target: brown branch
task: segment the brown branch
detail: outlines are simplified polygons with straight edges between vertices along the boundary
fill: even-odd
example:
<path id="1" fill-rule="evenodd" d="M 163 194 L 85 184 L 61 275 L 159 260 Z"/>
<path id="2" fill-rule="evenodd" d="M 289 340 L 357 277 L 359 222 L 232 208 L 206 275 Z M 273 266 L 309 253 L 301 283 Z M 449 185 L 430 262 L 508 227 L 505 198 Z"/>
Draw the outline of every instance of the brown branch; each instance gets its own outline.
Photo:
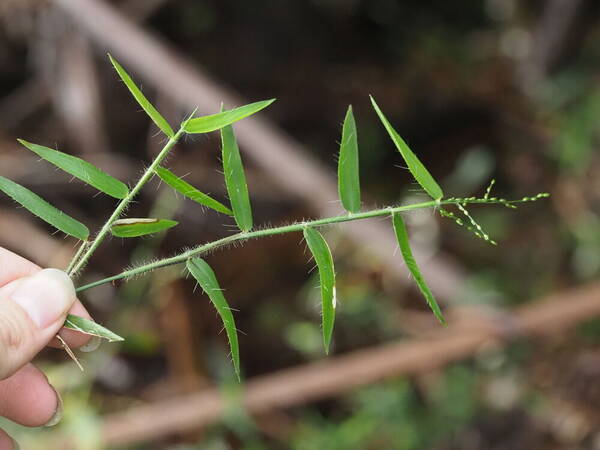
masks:
<path id="1" fill-rule="evenodd" d="M 384 345 L 358 351 L 249 380 L 244 386 L 243 402 L 249 413 L 256 414 L 279 408 L 289 407 L 336 395 L 386 378 L 404 375 L 422 373 L 471 356 L 489 342 L 502 343 L 521 337 L 554 335 L 564 331 L 583 321 L 600 315 L 600 284 L 598 283 L 557 294 L 519 309 L 513 314 L 508 313 L 485 319 L 481 317 L 467 324 L 451 326 L 433 333 L 428 337 Z M 208 389 L 197 393 L 133 408 L 127 411 L 110 415 L 105 418 L 102 425 L 102 438 L 105 445 L 120 446 L 161 438 L 171 434 L 199 428 L 221 420 L 225 404 L 217 389 Z"/>
<path id="2" fill-rule="evenodd" d="M 222 102 L 228 107 L 247 103 L 212 79 L 188 60 L 171 49 L 162 41 L 143 30 L 108 4 L 98 0 L 55 0 L 56 4 L 72 17 L 91 38 L 99 43 L 102 48 L 109 50 L 173 100 L 191 110 L 198 108 L 200 112 L 210 113 L 218 111 Z M 236 133 L 243 150 L 287 193 L 304 200 L 320 215 L 330 216 L 341 212 L 338 200 L 335 179 L 310 153 L 288 135 L 261 117 L 253 117 L 236 124 Z M 369 237 L 369 250 L 375 257 L 384 262 L 383 267 L 400 283 L 407 284 L 407 273 L 402 261 L 392 253 L 397 244 L 390 227 L 376 222 L 361 222 L 341 229 L 350 238 L 358 242 L 364 242 L 365 236 Z M 424 271 L 429 283 L 440 298 L 451 298 L 458 292 L 464 278 L 461 269 L 447 257 L 439 256 L 424 264 Z"/>

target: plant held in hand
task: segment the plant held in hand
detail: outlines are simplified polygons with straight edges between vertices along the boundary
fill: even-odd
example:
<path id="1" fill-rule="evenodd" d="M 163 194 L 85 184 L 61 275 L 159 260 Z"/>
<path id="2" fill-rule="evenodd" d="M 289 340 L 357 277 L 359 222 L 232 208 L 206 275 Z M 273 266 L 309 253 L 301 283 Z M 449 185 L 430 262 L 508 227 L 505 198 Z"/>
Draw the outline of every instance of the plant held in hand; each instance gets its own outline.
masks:
<path id="1" fill-rule="evenodd" d="M 31 212 L 57 229 L 79 240 L 79 249 L 66 270 L 72 278 L 79 275 L 105 238 L 110 235 L 125 238 L 133 238 L 163 231 L 176 226 L 176 221 L 158 218 L 121 218 L 128 206 L 140 191 L 155 175 L 180 194 L 220 213 L 233 217 L 240 231 L 235 234 L 197 246 L 171 257 L 147 263 L 141 263 L 110 277 L 79 287 L 76 291 L 81 292 L 102 284 L 141 275 L 166 266 L 185 263 L 187 269 L 213 303 L 223 322 L 230 346 L 234 369 L 239 379 L 240 373 L 239 345 L 234 317 L 212 269 L 201 257 L 208 252 L 233 243 L 285 233 L 301 232 L 318 268 L 321 286 L 323 339 L 325 351 L 329 351 L 333 331 L 337 298 L 333 258 L 328 244 L 318 229 L 328 225 L 377 217 L 390 217 L 403 258 L 418 287 L 435 316 L 441 323 L 445 323 L 440 307 L 425 280 L 412 253 L 402 212 L 431 207 L 488 242 L 494 243 L 466 210 L 469 204 L 497 204 L 512 208 L 519 203 L 534 201 L 550 194 L 543 193 L 513 201 L 490 196 L 493 180 L 483 197 L 446 198 L 438 183 L 392 126 L 372 97 L 371 102 L 380 120 L 407 165 L 409 171 L 431 200 L 413 204 L 362 211 L 359 172 L 359 151 L 356 125 L 351 106 L 347 111 L 343 126 L 338 165 L 338 184 L 340 200 L 347 214 L 275 227 L 254 229 L 251 205 L 241 157 L 232 124 L 256 113 L 270 105 L 274 100 L 261 101 L 211 115 L 189 118 L 175 131 L 143 94 L 120 64 L 109 55 L 110 60 L 121 79 L 143 109 L 168 139 L 162 150 L 131 188 L 82 159 L 39 145 L 19 140 L 22 145 L 53 165 L 119 201 L 114 210 L 100 230 L 90 240 L 90 232 L 85 225 L 52 206 L 36 194 L 8 179 L 0 176 L 0 190 Z M 161 164 L 185 134 L 208 133 L 219 130 L 221 137 L 224 178 L 231 206 L 224 205 L 180 178 Z M 120 336 L 92 321 L 70 314 L 63 326 L 111 341 L 123 340 Z M 464 219 L 446 209 L 454 206 Z"/>

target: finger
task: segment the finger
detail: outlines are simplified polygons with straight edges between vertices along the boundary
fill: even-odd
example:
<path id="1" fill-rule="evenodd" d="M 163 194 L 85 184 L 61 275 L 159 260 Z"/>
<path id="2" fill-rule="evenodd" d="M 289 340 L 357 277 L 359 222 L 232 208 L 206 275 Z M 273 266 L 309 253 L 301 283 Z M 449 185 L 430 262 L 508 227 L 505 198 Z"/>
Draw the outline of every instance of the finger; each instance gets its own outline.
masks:
<path id="1" fill-rule="evenodd" d="M 32 275 L 42 270 L 39 266 L 24 258 L 4 248 L 0 247 L 0 267 L 2 267 L 0 274 L 0 287 L 16 279 Z M 78 348 L 88 343 L 90 336 L 80 332 L 63 328 L 60 332 L 60 337 L 64 339 L 68 346 L 72 348 Z M 87 319 L 91 319 L 90 315 L 78 299 L 68 313 L 83 317 Z M 61 348 L 62 346 L 58 339 L 54 339 L 48 344 L 52 347 Z"/>
<path id="2" fill-rule="evenodd" d="M 52 425 L 58 422 L 62 413 L 62 404 L 56 392 L 49 383 L 45 375 L 38 369 L 31 364 L 28 364 L 10 377 L 0 382 L 0 415 L 25 426 L 36 427 L 44 425 Z"/>
<path id="3" fill-rule="evenodd" d="M 0 288 L 0 379 L 10 376 L 34 357 L 56 334 L 62 326 L 67 313 L 75 302 L 75 289 L 67 274 L 56 269 L 44 269 L 31 276 L 16 280 Z"/>
<path id="4" fill-rule="evenodd" d="M 0 287 L 1 287 L 10 282 L 23 277 L 29 276 L 40 270 L 40 267 L 24 258 L 10 251 L 0 247 L 0 269 Z"/>
<path id="5" fill-rule="evenodd" d="M 39 266 L 16 254 L 0 247 L 0 266 L 2 269 L 0 272 L 0 287 L 19 278 L 30 276 L 42 269 Z M 90 340 L 90 336 L 73 330 L 62 329 L 59 334 L 71 348 L 77 348 L 83 346 Z M 69 313 L 81 316 L 85 318 L 91 319 L 90 315 L 80 302 L 78 299 L 69 312 Z M 63 347 L 57 339 L 53 339 L 49 345 L 53 347 L 60 348 Z"/>
<path id="6" fill-rule="evenodd" d="M 4 430 L 0 429 L 0 450 L 17 450 L 18 448 L 17 444 L 16 443 Z"/>

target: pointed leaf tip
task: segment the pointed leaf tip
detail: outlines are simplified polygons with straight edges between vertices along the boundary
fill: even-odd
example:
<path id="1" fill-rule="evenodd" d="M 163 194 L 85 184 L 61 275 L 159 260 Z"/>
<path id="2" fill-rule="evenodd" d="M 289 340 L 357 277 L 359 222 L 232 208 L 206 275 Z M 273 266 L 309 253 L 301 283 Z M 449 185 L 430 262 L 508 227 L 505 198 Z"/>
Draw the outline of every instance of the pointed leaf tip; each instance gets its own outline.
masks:
<path id="1" fill-rule="evenodd" d="M 230 308 L 225 298 L 212 268 L 202 258 L 192 258 L 187 261 L 186 266 L 188 270 L 199 284 L 212 302 L 223 322 L 224 326 L 229 342 L 235 373 L 240 381 L 240 370 L 239 347 L 237 332 L 234 318 Z"/>
<path id="2" fill-rule="evenodd" d="M 329 354 L 329 350 L 332 337 L 335 319 L 335 312 L 337 304 L 335 281 L 335 273 L 333 259 L 331 252 L 327 243 L 319 231 L 313 228 L 307 227 L 303 231 L 305 240 L 317 265 L 319 271 L 322 305 L 322 327 L 325 352 Z"/>
<path id="3" fill-rule="evenodd" d="M 165 219 L 147 218 L 130 218 L 116 220 L 111 226 L 111 234 L 116 237 L 127 238 L 139 237 L 164 231 L 178 225 L 177 221 Z"/>
<path id="4" fill-rule="evenodd" d="M 102 192 L 117 199 L 123 199 L 128 195 L 129 191 L 127 186 L 119 180 L 109 175 L 85 160 L 44 146 L 28 142 L 22 139 L 16 139 L 19 143 L 43 159 L 54 165 L 69 174 L 92 186 Z"/>
<path id="5" fill-rule="evenodd" d="M 114 342 L 125 341 L 122 337 L 116 334 L 108 329 L 93 321 L 76 315 L 69 314 L 66 319 L 62 327 L 78 331 L 85 334 L 105 339 L 109 342 Z"/>
<path id="6" fill-rule="evenodd" d="M 443 192 L 441 188 L 429 172 L 402 138 L 392 126 L 385 116 L 372 96 L 370 97 L 373 107 L 393 142 L 405 161 L 409 170 L 415 179 L 421 186 L 433 199 L 437 201 L 443 199 Z"/>
<path id="7" fill-rule="evenodd" d="M 173 138 L 175 134 L 172 128 L 166 120 L 150 102 L 144 95 L 121 65 L 109 54 L 107 54 L 113 66 L 122 80 L 125 84 L 135 99 L 161 131 L 170 138 Z"/>
<path id="8" fill-rule="evenodd" d="M 414 279 L 416 284 L 425 298 L 429 306 L 438 320 L 443 325 L 447 325 L 441 310 L 433 294 L 429 288 L 415 260 L 410 246 L 406 227 L 400 213 L 393 213 L 392 216 L 393 227 L 396 235 L 398 244 L 407 267 Z"/>
<path id="9" fill-rule="evenodd" d="M 231 209 L 204 193 L 200 191 L 193 186 L 182 179 L 169 170 L 163 167 L 158 167 L 155 171 L 159 178 L 176 191 L 195 202 L 219 212 L 229 215 L 233 215 Z"/>
<path id="10" fill-rule="evenodd" d="M 221 129 L 222 153 L 222 160 L 226 186 L 235 220 L 240 230 L 246 232 L 251 230 L 253 226 L 253 216 L 245 174 L 244 168 L 239 149 L 232 126 L 228 125 Z"/>
<path id="11" fill-rule="evenodd" d="M 84 241 L 89 237 L 89 230 L 85 225 L 56 208 L 28 189 L 4 177 L 0 176 L 0 190 L 10 197 L 30 212 L 62 232 Z"/>
<path id="12" fill-rule="evenodd" d="M 270 99 L 253 103 L 240 107 L 229 110 L 223 111 L 219 113 L 186 120 L 182 125 L 183 129 L 188 133 L 196 134 L 197 133 L 206 133 L 218 130 L 226 126 L 245 118 L 258 112 L 272 104 L 277 99 Z"/>
<path id="13" fill-rule="evenodd" d="M 338 167 L 338 188 L 339 196 L 343 206 L 348 212 L 353 213 L 359 212 L 361 207 L 361 199 L 359 169 L 359 158 L 356 126 L 351 104 L 348 109 L 344 120 L 339 154 Z"/>

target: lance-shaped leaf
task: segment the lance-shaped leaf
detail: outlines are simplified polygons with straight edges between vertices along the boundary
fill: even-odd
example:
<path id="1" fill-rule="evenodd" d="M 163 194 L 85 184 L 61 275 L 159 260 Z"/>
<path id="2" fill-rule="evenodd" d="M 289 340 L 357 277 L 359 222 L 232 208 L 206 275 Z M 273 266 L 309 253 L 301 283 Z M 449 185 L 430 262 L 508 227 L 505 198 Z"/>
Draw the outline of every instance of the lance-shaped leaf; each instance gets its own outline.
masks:
<path id="1" fill-rule="evenodd" d="M 320 284 L 322 303 L 322 328 L 325 351 L 328 353 L 332 336 L 335 318 L 336 300 L 335 274 L 332 255 L 327 243 L 319 231 L 313 228 L 308 227 L 304 229 L 304 237 L 313 256 L 319 270 Z"/>
<path id="2" fill-rule="evenodd" d="M 349 105 L 345 118 L 343 126 L 338 165 L 338 186 L 339 196 L 343 206 L 348 212 L 355 213 L 360 211 L 361 203 L 361 198 L 359 172 L 359 163 L 357 133 L 356 126 L 351 106 Z"/>
<path id="3" fill-rule="evenodd" d="M 17 141 L 43 159 L 51 163 L 64 171 L 90 185 L 110 196 L 119 199 L 126 197 L 129 192 L 127 186 L 117 179 L 107 174 L 83 159 L 40 145 L 31 143 L 21 139 Z"/>
<path id="4" fill-rule="evenodd" d="M 229 341 L 234 369 L 239 380 L 240 377 L 239 346 L 238 342 L 237 330 L 232 312 L 223 294 L 212 268 L 201 258 L 193 258 L 188 260 L 186 264 L 187 268 L 211 300 L 223 322 L 226 333 Z"/>
<path id="5" fill-rule="evenodd" d="M 392 218 L 393 226 L 403 258 L 418 287 L 422 293 L 435 316 L 444 326 L 446 323 L 440 308 L 434 296 L 426 283 L 424 278 L 415 260 L 410 246 L 406 227 L 400 213 L 393 213 Z"/>
<path id="6" fill-rule="evenodd" d="M 60 231 L 84 241 L 89 237 L 89 229 L 83 224 L 59 210 L 28 189 L 4 177 L 0 176 L 0 190 L 10 197 L 30 212 L 48 223 Z"/>
<path id="7" fill-rule="evenodd" d="M 219 212 L 229 215 L 233 215 L 231 209 L 204 193 L 200 191 L 193 186 L 182 179 L 166 168 L 158 167 L 155 172 L 161 179 L 163 181 L 175 190 L 190 199 L 200 204 Z"/>
<path id="8" fill-rule="evenodd" d="M 63 327 L 81 332 L 93 336 L 105 339 L 109 342 L 116 342 L 125 340 L 122 337 L 93 321 L 76 315 L 68 314 Z"/>
<path id="9" fill-rule="evenodd" d="M 253 225 L 253 219 L 247 184 L 243 166 L 238 145 L 231 125 L 228 125 L 221 129 L 222 151 L 222 160 L 227 190 L 235 219 L 238 226 L 242 231 L 249 231 Z"/>
<path id="10" fill-rule="evenodd" d="M 204 116 L 187 120 L 183 124 L 183 129 L 188 133 L 206 133 L 220 129 L 249 116 L 265 108 L 275 101 L 275 99 L 270 99 L 249 104 L 244 106 L 221 112 L 216 114 Z"/>
<path id="11" fill-rule="evenodd" d="M 392 140 L 402 156 L 407 165 L 409 170 L 415 179 L 428 194 L 435 200 L 440 200 L 443 196 L 443 191 L 435 180 L 407 144 L 395 130 L 384 115 L 375 101 L 373 97 L 370 97 L 373 106 L 383 124 Z"/>
<path id="12" fill-rule="evenodd" d="M 174 137 L 174 131 L 166 120 L 147 99 L 128 74 L 118 62 L 109 54 L 109 58 L 115 69 L 120 77 L 136 100 L 152 120 L 159 128 L 166 135 L 170 138 Z"/>
<path id="13" fill-rule="evenodd" d="M 111 226 L 111 232 L 113 236 L 124 238 L 132 238 L 152 234 L 163 231 L 178 225 L 178 222 L 166 219 L 148 218 L 129 218 L 116 220 Z"/>

